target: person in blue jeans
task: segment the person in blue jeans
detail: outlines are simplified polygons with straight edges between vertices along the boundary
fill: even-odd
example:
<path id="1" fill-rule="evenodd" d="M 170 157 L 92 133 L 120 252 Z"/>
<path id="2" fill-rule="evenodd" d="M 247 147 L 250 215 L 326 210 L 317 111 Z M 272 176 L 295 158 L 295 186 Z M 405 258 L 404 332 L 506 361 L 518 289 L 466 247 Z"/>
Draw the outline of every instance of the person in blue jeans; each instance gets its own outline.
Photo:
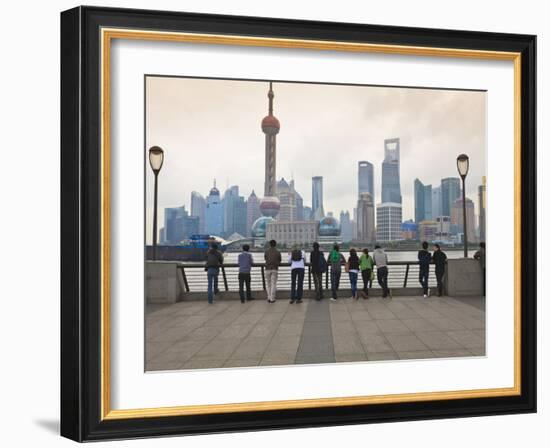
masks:
<path id="1" fill-rule="evenodd" d="M 219 251 L 216 243 L 213 243 L 207 253 L 207 258 L 205 268 L 207 272 L 208 288 L 208 303 L 213 305 L 214 298 L 214 294 L 218 292 L 218 277 L 220 268 L 223 264 L 223 254 Z"/>
<path id="2" fill-rule="evenodd" d="M 359 258 L 357 255 L 356 249 L 352 248 L 350 250 L 350 255 L 348 259 L 346 267 L 349 275 L 352 297 L 350 298 L 358 300 L 357 288 L 357 284 L 359 271 Z"/>
<path id="3" fill-rule="evenodd" d="M 305 272 L 305 253 L 301 250 L 296 247 L 292 251 L 289 256 L 289 262 L 291 265 L 291 297 L 290 302 L 291 304 L 298 303 L 302 303 L 303 288 L 303 284 Z"/>
<path id="4" fill-rule="evenodd" d="M 423 297 L 426 298 L 429 296 L 428 280 L 429 278 L 429 271 L 431 260 L 431 255 L 428 250 L 428 242 L 424 241 L 422 244 L 422 249 L 418 252 L 419 268 L 419 281 L 422 287 L 423 291 Z"/>

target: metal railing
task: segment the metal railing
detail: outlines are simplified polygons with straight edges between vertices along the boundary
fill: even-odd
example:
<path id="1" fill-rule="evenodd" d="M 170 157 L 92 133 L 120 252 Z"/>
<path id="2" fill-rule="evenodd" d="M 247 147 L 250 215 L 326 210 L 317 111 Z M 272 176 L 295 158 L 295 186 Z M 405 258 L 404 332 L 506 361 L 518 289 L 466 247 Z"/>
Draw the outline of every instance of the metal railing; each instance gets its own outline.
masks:
<path id="1" fill-rule="evenodd" d="M 390 288 L 420 287 L 419 278 L 419 261 L 397 261 L 388 263 L 388 284 Z M 207 276 L 204 263 L 182 263 L 177 266 L 178 274 L 185 292 L 203 292 L 207 290 Z M 218 284 L 220 291 L 238 291 L 238 263 L 225 263 L 220 269 Z M 265 263 L 253 263 L 251 271 L 251 290 L 266 290 Z M 291 271 L 289 263 L 283 263 L 279 266 L 277 284 L 277 290 L 290 290 L 291 284 Z M 310 290 L 315 289 L 310 264 L 306 262 L 306 268 L 303 289 Z M 339 289 L 350 289 L 349 276 L 342 265 L 342 270 Z M 435 266 L 430 264 L 429 287 L 436 287 Z M 325 289 L 330 289 L 330 267 L 329 272 L 323 275 L 323 282 Z M 372 288 L 379 288 L 375 266 L 372 282 Z M 359 273 L 358 287 L 362 289 L 363 281 Z"/>

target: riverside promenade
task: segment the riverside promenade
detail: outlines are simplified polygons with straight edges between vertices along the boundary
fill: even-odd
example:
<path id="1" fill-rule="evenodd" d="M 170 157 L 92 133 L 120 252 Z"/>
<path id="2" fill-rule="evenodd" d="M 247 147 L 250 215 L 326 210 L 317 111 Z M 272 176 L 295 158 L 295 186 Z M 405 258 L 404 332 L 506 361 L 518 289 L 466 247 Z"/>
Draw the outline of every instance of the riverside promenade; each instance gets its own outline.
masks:
<path id="1" fill-rule="evenodd" d="M 279 298 L 273 305 L 260 298 L 243 304 L 236 300 L 220 300 L 209 306 L 205 301 L 183 301 L 172 304 L 147 305 L 145 318 L 146 328 L 146 371 L 243 367 L 349 362 L 485 356 L 485 297 L 466 298 L 402 296 L 386 299 L 374 296 L 368 300 L 341 298 L 334 303 L 327 298 L 319 302 L 305 298 L 301 304 L 290 304 L 288 299 Z"/>

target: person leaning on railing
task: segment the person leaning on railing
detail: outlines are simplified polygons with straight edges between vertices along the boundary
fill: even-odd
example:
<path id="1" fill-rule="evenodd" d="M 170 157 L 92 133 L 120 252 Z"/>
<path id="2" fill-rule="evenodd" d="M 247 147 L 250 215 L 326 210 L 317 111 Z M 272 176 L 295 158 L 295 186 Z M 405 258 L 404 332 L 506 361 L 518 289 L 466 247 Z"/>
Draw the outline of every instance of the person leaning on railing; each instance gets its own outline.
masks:
<path id="1" fill-rule="evenodd" d="M 223 263 L 223 254 L 219 251 L 216 243 L 213 243 L 207 253 L 207 258 L 205 266 L 205 270 L 207 271 L 208 289 L 208 303 L 212 304 L 214 300 L 214 294 L 218 294 L 219 291 L 218 286 L 218 282 L 219 270 Z"/>
<path id="2" fill-rule="evenodd" d="M 276 248 L 277 244 L 275 240 L 271 240 L 269 243 L 269 248 L 264 252 L 265 268 L 265 272 L 267 299 L 268 303 L 274 303 L 276 300 L 276 291 L 278 275 L 278 268 L 282 261 L 281 253 Z"/>
<path id="3" fill-rule="evenodd" d="M 443 296 L 443 279 L 445 272 L 445 268 L 447 257 L 445 253 L 441 249 L 439 244 L 435 243 L 433 247 L 433 251 L 432 260 L 435 266 L 435 271 L 437 284 L 438 296 L 439 297 Z"/>
<path id="4" fill-rule="evenodd" d="M 311 271 L 314 282 L 315 292 L 315 298 L 318 302 L 323 299 L 323 290 L 322 275 L 326 272 L 328 267 L 324 254 L 320 249 L 320 246 L 318 242 L 313 242 L 313 249 L 310 255 L 310 259 Z"/>
<path id="5" fill-rule="evenodd" d="M 341 277 L 342 265 L 345 265 L 345 257 L 340 253 L 338 244 L 334 244 L 333 248 L 329 254 L 328 263 L 330 267 L 330 271 L 331 289 L 332 295 L 331 300 L 336 302 L 337 298 L 337 292 L 339 288 L 340 278 Z"/>
<path id="6" fill-rule="evenodd" d="M 386 254 L 382 248 L 378 245 L 376 245 L 373 255 L 373 260 L 377 267 L 377 274 L 378 282 L 381 287 L 383 291 L 383 298 L 390 297 L 391 299 L 391 292 L 388 287 L 388 258 Z"/>
<path id="7" fill-rule="evenodd" d="M 369 295 L 368 287 L 369 289 L 369 284 L 372 284 L 372 280 L 374 273 L 374 262 L 372 258 L 369 254 L 368 248 L 365 248 L 360 258 L 360 268 L 363 282 L 364 286 L 363 288 L 362 295 L 365 300 L 369 298 L 368 293 Z"/>

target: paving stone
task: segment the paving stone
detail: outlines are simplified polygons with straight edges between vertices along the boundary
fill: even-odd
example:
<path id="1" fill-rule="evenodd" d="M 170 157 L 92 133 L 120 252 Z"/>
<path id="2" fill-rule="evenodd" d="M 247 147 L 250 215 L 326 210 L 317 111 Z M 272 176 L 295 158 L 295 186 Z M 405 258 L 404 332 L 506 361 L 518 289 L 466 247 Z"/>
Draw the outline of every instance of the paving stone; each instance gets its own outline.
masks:
<path id="1" fill-rule="evenodd" d="M 447 358 L 485 355 L 485 322 L 483 309 L 476 300 L 458 300 L 451 297 L 440 298 L 397 297 L 391 301 L 376 297 L 367 300 L 340 299 L 336 302 L 304 299 L 302 304 L 289 305 L 288 300 L 280 300 L 274 304 L 268 304 L 263 299 L 242 304 L 238 301 L 217 302 L 214 306 L 202 302 L 180 302 L 171 305 L 147 306 L 145 326 L 146 346 L 145 350 L 147 371 L 204 368 L 270 366 L 300 364 L 321 364 L 335 362 L 352 362 L 405 359 L 423 359 L 429 356 Z"/>
<path id="2" fill-rule="evenodd" d="M 250 323 L 248 324 L 233 324 L 229 326 L 219 333 L 219 338 L 243 338 L 247 336 L 255 325 Z"/>
<path id="3" fill-rule="evenodd" d="M 472 331 L 466 330 L 456 330 L 452 331 L 447 331 L 446 334 L 463 346 L 467 348 L 477 348 L 485 346 L 484 340 Z"/>
<path id="4" fill-rule="evenodd" d="M 236 358 L 253 358 L 257 357 L 261 359 L 271 341 L 272 337 L 248 337 L 238 345 L 238 346 L 232 354 L 231 357 Z"/>
<path id="5" fill-rule="evenodd" d="M 182 367 L 182 369 L 197 369 L 218 368 L 222 367 L 226 361 L 225 359 L 197 359 L 193 358 L 185 363 Z"/>
<path id="6" fill-rule="evenodd" d="M 399 359 L 398 354 L 392 351 L 388 351 L 386 352 L 367 352 L 366 354 L 368 361 L 378 361 L 395 360 Z"/>
<path id="7" fill-rule="evenodd" d="M 415 335 L 430 349 L 438 350 L 441 349 L 458 349 L 465 348 L 448 336 L 445 332 L 439 331 L 430 331 L 428 332 L 415 332 Z"/>
<path id="8" fill-rule="evenodd" d="M 427 317 L 428 321 L 440 330 L 444 331 L 453 330 L 459 330 L 464 329 L 464 326 L 452 319 L 445 317 L 437 318 L 433 318 Z"/>
<path id="9" fill-rule="evenodd" d="M 364 348 L 365 352 L 370 353 L 386 352 L 393 351 L 393 349 L 385 337 L 379 334 L 368 334 L 366 335 L 360 335 L 361 341 Z"/>
<path id="10" fill-rule="evenodd" d="M 178 361 L 173 361 L 169 362 L 167 361 L 163 361 L 158 363 L 150 362 L 146 363 L 145 371 L 148 372 L 163 371 L 174 370 L 178 370 L 182 368 L 182 363 Z"/>
<path id="11" fill-rule="evenodd" d="M 254 367 L 259 365 L 261 360 L 261 358 L 253 358 L 239 359 L 231 358 L 224 362 L 223 368 L 224 367 Z"/>
<path id="12" fill-rule="evenodd" d="M 395 319 L 385 319 L 383 320 L 378 320 L 376 323 L 379 328 L 383 333 L 398 332 L 408 332 L 409 328 L 403 324 L 401 320 Z"/>
<path id="13" fill-rule="evenodd" d="M 469 350 L 465 349 L 451 349 L 449 350 L 433 350 L 434 355 L 438 358 L 442 358 L 463 357 L 467 357 L 472 356 L 472 354 Z"/>
<path id="14" fill-rule="evenodd" d="M 225 361 L 228 357 L 229 358 L 238 346 L 240 344 L 241 340 L 237 338 L 231 339 L 216 339 L 212 341 L 207 344 L 199 351 L 194 355 L 192 359 L 221 359 Z"/>
<path id="15" fill-rule="evenodd" d="M 479 347 L 477 348 L 471 348 L 467 349 L 471 352 L 472 355 L 477 356 L 486 356 L 486 348 L 484 347 Z"/>
<path id="16" fill-rule="evenodd" d="M 290 354 L 283 355 L 279 354 L 280 355 L 265 355 L 260 362 L 260 366 L 267 366 L 288 365 L 293 365 L 295 361 L 295 356 Z"/>
<path id="17" fill-rule="evenodd" d="M 411 331 L 429 331 L 438 330 L 439 328 L 437 327 L 427 319 L 419 318 L 412 319 L 402 319 L 402 323 Z"/>
<path id="18" fill-rule="evenodd" d="M 422 359 L 434 358 L 435 356 L 432 352 L 428 350 L 429 351 L 398 351 L 397 354 L 399 358 L 404 360 L 407 359 L 409 360 Z"/>
<path id="19" fill-rule="evenodd" d="M 411 332 L 404 333 L 392 333 L 384 334 L 387 340 L 394 350 L 399 353 L 403 351 L 404 352 L 419 351 L 425 351 L 429 350 L 427 346 L 421 341 Z"/>
<path id="20" fill-rule="evenodd" d="M 336 354 L 335 357 L 335 361 L 338 362 L 356 362 L 367 361 L 367 355 L 364 353 L 354 353 L 352 354 Z"/>

